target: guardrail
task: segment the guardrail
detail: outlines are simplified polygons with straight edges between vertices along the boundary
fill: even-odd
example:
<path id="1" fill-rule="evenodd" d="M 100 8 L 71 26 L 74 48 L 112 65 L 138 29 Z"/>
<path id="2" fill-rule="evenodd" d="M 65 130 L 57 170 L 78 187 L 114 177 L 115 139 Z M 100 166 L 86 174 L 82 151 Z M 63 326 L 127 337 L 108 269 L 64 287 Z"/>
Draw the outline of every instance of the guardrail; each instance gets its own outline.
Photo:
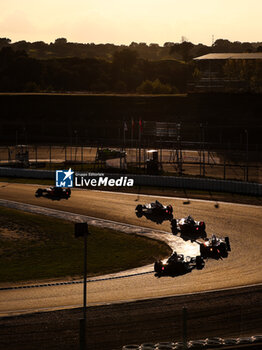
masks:
<path id="1" fill-rule="evenodd" d="M 134 184 L 138 186 L 145 186 L 168 187 L 187 189 L 191 189 L 209 191 L 234 193 L 258 196 L 262 196 L 262 184 L 253 183 L 247 182 L 219 180 L 215 179 L 201 178 L 181 177 L 167 176 L 141 175 L 105 174 L 105 176 L 115 179 L 124 176 L 134 179 Z M 55 182 L 55 171 L 42 170 L 0 167 L 0 177 L 34 178 L 41 179 L 53 179 Z"/>
<path id="2" fill-rule="evenodd" d="M 8 177 L 23 178 L 27 178 L 46 179 L 54 179 L 55 182 L 55 171 L 43 170 L 28 169 L 18 168 L 12 168 L 0 167 L 0 177 Z"/>
<path id="3" fill-rule="evenodd" d="M 130 175 L 130 177 L 134 178 L 136 185 L 145 185 L 152 186 L 169 187 L 180 188 L 200 190 L 220 192 L 226 192 L 262 196 L 262 184 L 237 181 L 230 181 L 213 179 L 203 178 L 179 177 L 168 176 L 138 175 Z"/>

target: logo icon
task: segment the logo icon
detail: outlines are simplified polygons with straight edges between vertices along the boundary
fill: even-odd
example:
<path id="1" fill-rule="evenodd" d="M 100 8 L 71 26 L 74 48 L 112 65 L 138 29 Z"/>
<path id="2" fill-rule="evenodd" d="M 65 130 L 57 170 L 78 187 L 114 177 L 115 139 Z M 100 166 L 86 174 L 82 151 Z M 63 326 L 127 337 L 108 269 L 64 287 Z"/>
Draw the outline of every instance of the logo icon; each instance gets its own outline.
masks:
<path id="1" fill-rule="evenodd" d="M 71 168 L 68 170 L 57 170 L 56 173 L 56 187 L 73 187 L 73 177 L 74 171 L 71 170 Z"/>

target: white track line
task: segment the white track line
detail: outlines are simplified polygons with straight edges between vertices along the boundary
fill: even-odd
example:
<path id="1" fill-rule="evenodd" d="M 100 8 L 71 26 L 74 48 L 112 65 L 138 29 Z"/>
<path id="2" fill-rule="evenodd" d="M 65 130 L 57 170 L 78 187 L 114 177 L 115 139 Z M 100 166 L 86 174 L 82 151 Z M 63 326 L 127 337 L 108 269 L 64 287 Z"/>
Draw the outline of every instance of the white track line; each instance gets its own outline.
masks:
<path id="1" fill-rule="evenodd" d="M 170 232 L 143 227 L 131 224 L 118 222 L 111 220 L 99 218 L 91 216 L 79 214 L 61 210 L 49 208 L 47 207 L 34 205 L 21 202 L 12 201 L 3 199 L 0 199 L 0 205 L 10 208 L 21 210 L 28 212 L 33 212 L 48 216 L 55 216 L 60 214 L 62 218 L 69 221 L 77 222 L 83 222 L 83 219 L 94 220 L 98 222 L 111 224 L 118 225 L 125 227 L 129 227 L 134 229 L 138 229 L 142 231 L 148 231 L 161 233 L 170 234 Z M 68 220 L 68 215 L 72 219 Z"/>

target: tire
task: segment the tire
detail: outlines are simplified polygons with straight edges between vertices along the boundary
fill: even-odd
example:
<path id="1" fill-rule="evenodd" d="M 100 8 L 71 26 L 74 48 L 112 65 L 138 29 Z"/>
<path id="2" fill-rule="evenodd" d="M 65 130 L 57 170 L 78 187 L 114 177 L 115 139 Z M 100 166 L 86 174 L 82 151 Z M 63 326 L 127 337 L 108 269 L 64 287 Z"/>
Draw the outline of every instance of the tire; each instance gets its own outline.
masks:
<path id="1" fill-rule="evenodd" d="M 43 190 L 42 189 L 38 189 L 35 194 L 36 197 L 41 197 L 43 194 Z"/>
<path id="2" fill-rule="evenodd" d="M 227 247 L 226 243 L 221 242 L 218 248 L 219 249 L 221 253 L 225 253 L 227 251 Z"/>
<path id="3" fill-rule="evenodd" d="M 176 219 L 172 219 L 171 222 L 171 230 L 173 234 L 177 234 L 178 230 L 177 229 L 177 223 Z"/>
<path id="4" fill-rule="evenodd" d="M 228 252 L 226 243 L 221 243 L 219 247 L 220 253 L 220 255 L 224 258 L 226 258 L 228 256 Z"/>
<path id="5" fill-rule="evenodd" d="M 198 270 L 203 269 L 204 265 L 205 264 L 202 256 L 197 256 L 196 259 L 196 267 Z"/>
<path id="6" fill-rule="evenodd" d="M 154 265 L 154 270 L 157 274 L 161 274 L 162 270 L 162 262 L 160 261 L 156 261 Z"/>
<path id="7" fill-rule="evenodd" d="M 200 246 L 200 253 L 202 258 L 205 259 L 207 258 L 207 253 L 206 248 L 202 243 Z"/>
<path id="8" fill-rule="evenodd" d="M 137 205 L 135 210 L 139 213 L 142 213 L 142 205 L 140 204 L 138 205 Z"/>
<path id="9" fill-rule="evenodd" d="M 171 221 L 171 226 L 176 228 L 177 226 L 177 221 L 174 217 Z"/>
<path id="10" fill-rule="evenodd" d="M 225 237 L 225 240 L 228 252 L 229 251 L 231 251 L 231 245 L 230 247 L 229 237 Z"/>

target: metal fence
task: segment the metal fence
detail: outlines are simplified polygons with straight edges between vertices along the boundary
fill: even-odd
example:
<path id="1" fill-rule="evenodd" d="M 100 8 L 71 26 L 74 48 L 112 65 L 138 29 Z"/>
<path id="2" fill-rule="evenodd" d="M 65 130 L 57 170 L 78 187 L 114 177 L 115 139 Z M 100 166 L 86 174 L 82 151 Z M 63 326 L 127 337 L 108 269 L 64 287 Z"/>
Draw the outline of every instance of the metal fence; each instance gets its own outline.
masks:
<path id="1" fill-rule="evenodd" d="M 105 148 L 99 147 L 77 146 L 61 146 L 21 145 L 16 146 L 4 146 L 0 147 L 0 166 L 32 168 L 53 169 L 64 167 L 81 165 L 80 169 L 93 170 L 100 168 L 107 169 L 124 169 L 130 173 L 147 173 L 147 161 L 149 148 L 128 148 L 118 147 L 108 149 L 126 153 L 126 157 L 116 157 L 101 161 L 97 157 L 98 151 Z M 262 162 L 255 161 L 250 153 L 248 158 L 245 151 L 230 151 L 230 154 L 225 151 L 219 151 L 215 152 L 207 149 L 187 149 L 165 148 L 161 147 L 157 148 L 159 168 L 162 174 L 175 176 L 180 175 L 229 180 L 237 180 L 249 182 L 262 183 Z"/>
<path id="2" fill-rule="evenodd" d="M 175 350 L 198 349 L 209 349 L 213 348 L 217 349 L 230 348 L 232 347 L 237 349 L 252 346 L 252 348 L 257 350 L 262 348 L 262 342 L 261 323 L 258 319 L 257 325 L 252 324 L 252 319 L 259 318 L 259 311 L 248 307 L 248 301 L 246 306 L 236 305 L 229 305 L 223 311 L 212 314 L 209 310 L 204 311 L 206 319 L 202 328 L 200 324 L 203 310 L 200 311 L 197 307 L 195 310 L 183 307 L 182 311 L 178 310 L 175 318 L 170 320 L 169 329 L 173 329 L 174 334 L 169 341 L 149 342 L 145 342 L 141 344 L 131 344 L 122 346 L 122 350 L 157 350 L 170 349 Z M 202 339 L 195 338 L 198 334 Z M 158 331 L 156 330 L 154 336 L 153 340 Z M 197 339 L 195 340 L 188 340 L 190 339 Z M 167 331 L 166 333 L 171 333 Z"/>

